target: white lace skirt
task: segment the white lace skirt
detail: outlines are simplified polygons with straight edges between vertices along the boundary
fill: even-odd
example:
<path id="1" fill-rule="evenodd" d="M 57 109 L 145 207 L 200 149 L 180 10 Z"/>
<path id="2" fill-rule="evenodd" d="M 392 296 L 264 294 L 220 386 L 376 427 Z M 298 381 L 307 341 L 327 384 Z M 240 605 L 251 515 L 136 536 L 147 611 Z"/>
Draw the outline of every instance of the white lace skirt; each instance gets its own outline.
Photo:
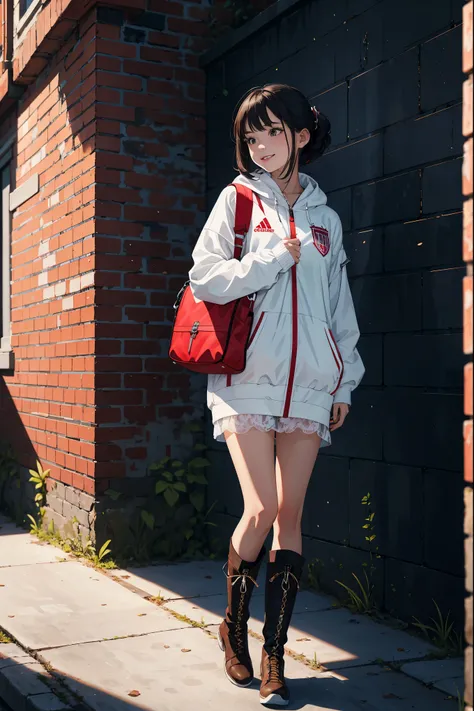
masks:
<path id="1" fill-rule="evenodd" d="M 251 428 L 255 428 L 261 431 L 292 432 L 297 428 L 301 429 L 305 434 L 317 433 L 321 438 L 321 447 L 331 445 L 331 437 L 329 428 L 325 425 L 313 420 L 291 417 L 281 417 L 269 415 L 253 414 L 235 414 L 218 419 L 214 424 L 213 436 L 216 441 L 225 442 L 224 431 L 228 431 L 238 433 L 243 433 L 248 432 Z"/>

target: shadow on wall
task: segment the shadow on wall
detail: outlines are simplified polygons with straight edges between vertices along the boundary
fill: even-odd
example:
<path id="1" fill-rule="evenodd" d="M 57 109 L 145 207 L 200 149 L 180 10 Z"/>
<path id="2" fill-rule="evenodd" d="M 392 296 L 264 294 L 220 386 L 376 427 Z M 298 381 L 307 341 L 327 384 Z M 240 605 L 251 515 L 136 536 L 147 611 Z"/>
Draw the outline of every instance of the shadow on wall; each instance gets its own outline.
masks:
<path id="1" fill-rule="evenodd" d="M 20 525 L 25 522 L 26 514 L 35 512 L 34 495 L 33 485 L 29 483 L 29 469 L 36 469 L 37 454 L 7 387 L 4 377 L 0 375 L 0 459 L 3 465 L 0 475 L 0 511 L 5 511 Z M 11 478 L 9 474 L 9 456 L 7 462 L 3 459 L 10 450 L 15 473 Z"/>

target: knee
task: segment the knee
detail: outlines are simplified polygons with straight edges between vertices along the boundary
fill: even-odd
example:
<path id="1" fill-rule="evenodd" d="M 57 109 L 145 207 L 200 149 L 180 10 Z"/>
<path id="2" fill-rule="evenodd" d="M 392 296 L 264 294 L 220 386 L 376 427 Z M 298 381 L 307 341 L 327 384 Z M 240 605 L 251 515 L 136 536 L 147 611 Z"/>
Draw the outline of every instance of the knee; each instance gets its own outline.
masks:
<path id="1" fill-rule="evenodd" d="M 302 513 L 301 507 L 295 505 L 290 502 L 286 502 L 279 505 L 277 512 L 275 522 L 279 528 L 297 528 L 301 527 Z"/>
<path id="2" fill-rule="evenodd" d="M 278 509 L 277 501 L 264 504 L 266 505 L 261 504 L 251 510 L 246 510 L 244 514 L 245 518 L 247 518 L 250 526 L 256 530 L 263 532 L 268 532 L 272 527 L 277 515 Z"/>

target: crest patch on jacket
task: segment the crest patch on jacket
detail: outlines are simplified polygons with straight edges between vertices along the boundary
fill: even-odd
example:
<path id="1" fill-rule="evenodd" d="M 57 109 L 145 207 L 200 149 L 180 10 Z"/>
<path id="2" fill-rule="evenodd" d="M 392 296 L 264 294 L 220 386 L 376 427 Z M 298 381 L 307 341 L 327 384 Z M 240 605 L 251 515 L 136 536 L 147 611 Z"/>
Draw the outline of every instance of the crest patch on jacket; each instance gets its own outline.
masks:
<path id="1" fill-rule="evenodd" d="M 314 246 L 315 246 L 324 258 L 329 252 L 330 248 L 330 242 L 329 235 L 328 231 L 324 228 L 311 225 L 311 228 Z"/>

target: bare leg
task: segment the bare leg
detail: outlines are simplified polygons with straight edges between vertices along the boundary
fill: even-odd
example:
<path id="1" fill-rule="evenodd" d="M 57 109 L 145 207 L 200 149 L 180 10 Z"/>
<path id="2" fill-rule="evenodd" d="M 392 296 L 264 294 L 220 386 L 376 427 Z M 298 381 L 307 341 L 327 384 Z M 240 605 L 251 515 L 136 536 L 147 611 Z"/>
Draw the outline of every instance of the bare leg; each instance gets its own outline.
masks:
<path id="1" fill-rule="evenodd" d="M 274 522 L 277 511 L 277 496 L 274 459 L 274 431 L 263 432 L 253 428 L 246 433 L 240 434 L 226 431 L 224 435 L 240 484 L 244 501 L 244 512 L 232 536 L 232 543 L 239 556 L 247 561 L 255 561 Z"/>
<path id="2" fill-rule="evenodd" d="M 317 434 L 306 434 L 299 429 L 289 433 L 276 433 L 276 440 L 277 451 L 276 458 L 276 478 L 278 501 L 278 513 L 273 525 L 273 537 L 272 550 L 281 549 L 290 549 L 302 555 L 301 521 L 305 497 L 309 482 L 320 447 L 321 439 Z"/>

